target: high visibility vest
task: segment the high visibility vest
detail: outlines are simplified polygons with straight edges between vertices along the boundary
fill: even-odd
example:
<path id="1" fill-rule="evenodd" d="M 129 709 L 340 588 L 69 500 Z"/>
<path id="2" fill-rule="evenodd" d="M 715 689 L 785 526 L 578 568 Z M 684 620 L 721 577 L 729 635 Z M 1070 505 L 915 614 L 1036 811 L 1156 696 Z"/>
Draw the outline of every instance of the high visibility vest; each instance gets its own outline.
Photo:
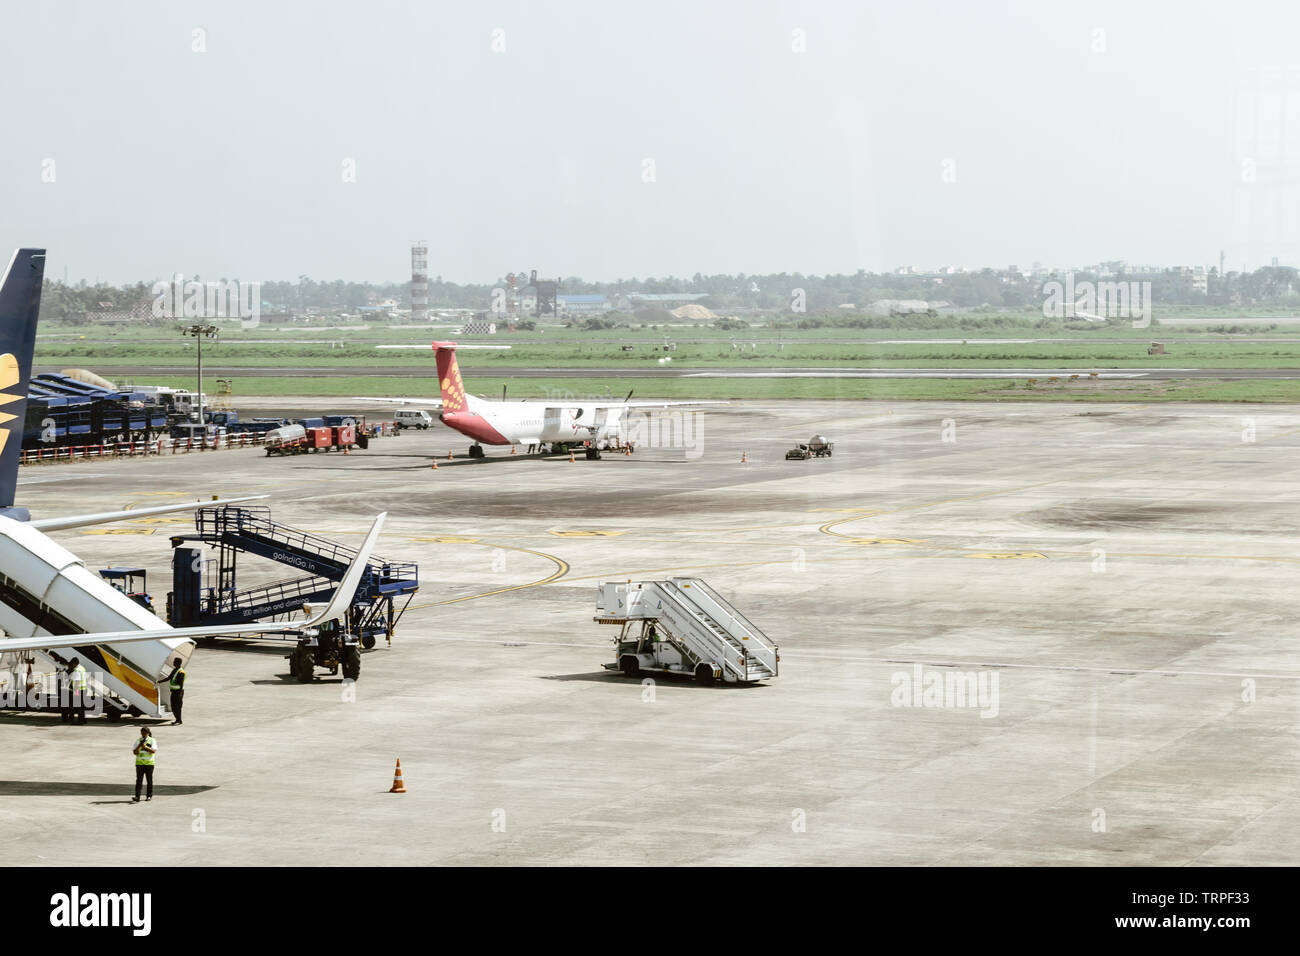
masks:
<path id="1" fill-rule="evenodd" d="M 87 685 L 86 671 L 83 665 L 78 664 L 71 672 L 70 685 L 74 691 L 85 692 Z"/>
<path id="2" fill-rule="evenodd" d="M 136 765 L 154 766 L 156 754 L 148 751 L 144 749 L 145 746 L 156 748 L 155 739 L 150 736 L 145 738 L 140 748 L 136 753 Z"/>
<path id="3" fill-rule="evenodd" d="M 185 675 L 183 668 L 177 668 L 170 678 L 169 687 L 171 691 L 183 690 L 183 682 Z"/>

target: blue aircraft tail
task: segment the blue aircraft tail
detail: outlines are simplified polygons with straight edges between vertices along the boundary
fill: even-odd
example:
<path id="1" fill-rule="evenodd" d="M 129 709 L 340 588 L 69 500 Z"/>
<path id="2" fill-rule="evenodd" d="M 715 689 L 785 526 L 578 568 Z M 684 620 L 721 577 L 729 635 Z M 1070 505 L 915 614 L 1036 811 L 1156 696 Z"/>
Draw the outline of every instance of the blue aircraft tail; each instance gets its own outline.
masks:
<path id="1" fill-rule="evenodd" d="M 16 249 L 0 282 L 0 514 L 11 508 L 11 516 L 18 517 L 14 505 L 25 418 L 28 389 L 31 372 L 46 255 L 44 249 Z"/>

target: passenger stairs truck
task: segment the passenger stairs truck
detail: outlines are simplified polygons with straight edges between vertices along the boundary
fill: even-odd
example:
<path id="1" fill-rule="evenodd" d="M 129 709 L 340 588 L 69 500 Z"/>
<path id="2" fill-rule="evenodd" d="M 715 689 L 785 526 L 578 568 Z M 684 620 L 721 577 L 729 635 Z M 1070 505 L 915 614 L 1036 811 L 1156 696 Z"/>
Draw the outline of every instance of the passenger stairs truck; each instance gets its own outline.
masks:
<path id="1" fill-rule="evenodd" d="M 356 548 L 271 520 L 269 507 L 223 507 L 199 508 L 195 513 L 196 534 L 173 535 L 173 589 L 167 598 L 167 622 L 176 627 L 245 624 L 258 621 L 290 619 L 305 606 L 327 602 L 357 556 Z M 369 558 L 342 627 L 322 627 L 315 636 L 301 635 L 290 658 L 292 671 L 301 683 L 313 680 L 313 667 L 325 667 L 335 674 L 341 666 L 345 679 L 359 678 L 362 647 L 373 649 L 379 636 L 391 643 L 397 623 L 419 588 L 417 563 Z M 238 560 L 241 553 L 293 568 L 306 576 L 240 588 L 238 584 Z M 217 558 L 204 560 L 204 546 L 216 548 Z"/>
<path id="2" fill-rule="evenodd" d="M 719 679 L 727 683 L 749 683 L 776 678 L 779 673 L 779 648 L 765 634 L 700 578 L 677 577 L 658 581 L 600 583 L 594 621 L 621 627 L 615 642 L 614 661 L 605 664 L 604 668 L 618 671 L 634 679 L 644 672 L 690 675 L 706 686 Z"/>

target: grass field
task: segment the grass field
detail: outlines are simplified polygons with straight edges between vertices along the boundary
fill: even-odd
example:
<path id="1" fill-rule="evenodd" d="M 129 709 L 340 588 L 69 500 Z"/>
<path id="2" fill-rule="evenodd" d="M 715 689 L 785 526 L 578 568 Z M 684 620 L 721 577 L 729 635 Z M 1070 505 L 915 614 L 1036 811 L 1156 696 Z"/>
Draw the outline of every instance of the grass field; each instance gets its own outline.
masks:
<path id="1" fill-rule="evenodd" d="M 938 342 L 895 344 L 812 341 L 756 342 L 754 347 L 731 349 L 729 342 L 679 342 L 669 354 L 652 344 L 640 343 L 625 351 L 626 338 L 603 337 L 580 341 L 549 342 L 515 336 L 490 343 L 511 345 L 505 350 L 467 350 L 461 353 L 461 364 L 470 369 L 622 367 L 650 368 L 666 355 L 671 356 L 674 367 L 878 367 L 976 368 L 989 365 L 1035 368 L 1117 369 L 1138 367 L 1239 368 L 1300 368 L 1300 342 L 1267 341 L 1245 336 L 1235 340 L 1169 342 L 1166 355 L 1147 355 L 1150 337 L 1114 342 Z M 376 340 L 341 340 L 341 345 L 324 342 L 287 342 L 267 336 L 235 339 L 235 335 L 205 345 L 204 362 L 213 366 L 263 368 L 303 365 L 345 369 L 430 366 L 432 357 L 426 349 L 379 349 Z M 128 338 L 43 341 L 37 344 L 37 364 L 65 366 L 125 365 L 189 365 L 196 359 L 193 341 L 151 341 Z"/>
<path id="2" fill-rule="evenodd" d="M 1066 382 L 1027 385 L 1025 379 L 948 380 L 934 379 L 703 379 L 667 378 L 635 381 L 635 399 L 784 399 L 1011 401 L 1156 402 L 1160 401 L 1282 403 L 1300 402 L 1300 380 L 1222 380 Z M 241 397 L 352 397 L 437 398 L 435 378 L 421 379 L 375 375 L 345 375 L 337 377 L 233 378 L 236 408 Z M 510 398 L 561 402 L 622 399 L 627 389 L 613 389 L 609 380 L 558 376 L 550 379 L 475 377 L 466 383 L 471 394 L 498 399 L 505 384 Z M 158 376 L 155 384 L 193 388 L 193 377 Z"/>
<path id="3" fill-rule="evenodd" d="M 495 397 L 508 382 L 511 397 L 543 399 L 564 395 L 619 399 L 634 384 L 639 397 L 733 399 L 813 398 L 868 399 L 1295 402 L 1300 399 L 1300 382 L 1192 380 L 1086 382 L 1028 385 L 1025 378 L 971 381 L 931 379 L 753 379 L 639 378 L 622 384 L 584 376 L 583 369 L 656 369 L 660 358 L 671 356 L 673 370 L 775 367 L 1074 369 L 1081 371 L 1135 368 L 1300 368 L 1300 342 L 1249 334 L 1216 336 L 1110 326 L 1091 334 L 1057 327 L 1045 331 L 1024 320 L 1024 328 L 984 330 L 979 337 L 959 327 L 920 329 L 754 329 L 736 334 L 699 326 L 583 332 L 560 328 L 472 339 L 477 344 L 511 345 L 507 350 L 465 350 L 460 355 L 471 391 Z M 233 380 L 236 395 L 345 397 L 355 395 L 431 397 L 437 394 L 428 342 L 452 335 L 447 329 L 374 327 L 227 329 L 204 347 L 204 366 L 256 370 L 263 374 Z M 194 341 L 158 328 L 54 328 L 38 339 L 36 364 L 51 367 L 169 366 L 187 368 L 195 361 Z M 265 369 L 318 368 L 330 374 L 315 378 L 267 376 Z M 150 374 L 148 384 L 193 386 L 193 375 Z M 515 368 L 555 368 L 550 379 L 515 379 L 509 374 Z M 385 376 L 386 368 L 430 368 L 428 379 Z M 1153 338 L 1168 344 L 1165 355 L 1146 354 Z M 1050 338 L 1032 342 L 987 341 L 991 338 Z M 674 352 L 662 352 L 665 333 L 677 344 Z M 417 345 L 423 348 L 377 349 L 379 344 Z M 927 341 L 881 342 L 881 336 Z"/>

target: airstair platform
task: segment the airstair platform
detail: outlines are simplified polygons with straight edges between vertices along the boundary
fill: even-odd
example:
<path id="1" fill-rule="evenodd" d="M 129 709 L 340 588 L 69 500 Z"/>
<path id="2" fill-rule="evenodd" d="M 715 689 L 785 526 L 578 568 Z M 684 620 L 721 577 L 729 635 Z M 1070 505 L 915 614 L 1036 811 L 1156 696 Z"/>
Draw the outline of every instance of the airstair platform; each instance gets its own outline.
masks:
<path id="1" fill-rule="evenodd" d="M 779 675 L 779 647 L 729 602 L 700 578 L 676 577 L 663 580 L 634 582 L 607 582 L 599 585 L 595 622 L 621 625 L 615 662 L 605 666 L 632 676 L 642 670 L 689 674 L 705 682 L 719 678 L 728 683 L 748 683 L 772 679 Z"/>
<path id="2" fill-rule="evenodd" d="M 306 604 L 327 601 L 359 552 L 348 545 L 271 520 L 269 508 L 223 506 L 196 510 L 195 534 L 174 536 L 171 544 L 177 549 L 173 567 L 173 593 L 169 595 L 168 620 L 175 626 L 240 623 L 290 618 Z M 397 621 L 418 589 L 418 565 L 413 562 L 392 562 L 372 555 L 356 592 L 346 626 L 370 647 L 378 635 L 391 640 Z M 254 555 L 301 572 L 305 576 L 239 589 L 236 583 L 239 554 Z M 203 561 L 194 549 L 181 547 L 189 541 L 217 548 L 217 559 Z"/>

